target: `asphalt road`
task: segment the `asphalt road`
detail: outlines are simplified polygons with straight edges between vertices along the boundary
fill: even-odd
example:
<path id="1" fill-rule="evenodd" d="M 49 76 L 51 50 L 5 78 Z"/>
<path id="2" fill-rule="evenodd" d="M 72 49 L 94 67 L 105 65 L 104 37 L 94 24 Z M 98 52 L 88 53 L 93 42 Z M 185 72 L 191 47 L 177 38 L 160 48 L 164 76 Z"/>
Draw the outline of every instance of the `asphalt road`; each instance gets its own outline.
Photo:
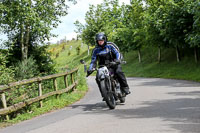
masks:
<path id="1" fill-rule="evenodd" d="M 115 110 L 109 110 L 105 103 L 102 100 L 93 76 L 88 79 L 89 91 L 83 99 L 72 105 L 63 109 L 40 116 L 30 120 L 22 122 L 13 126 L 2 129 L 0 129 L 0 133 L 200 133 L 200 83 L 198 83 L 180 80 L 174 80 L 154 78 L 128 78 L 128 82 L 132 93 L 126 97 L 126 104 L 118 104 Z"/>

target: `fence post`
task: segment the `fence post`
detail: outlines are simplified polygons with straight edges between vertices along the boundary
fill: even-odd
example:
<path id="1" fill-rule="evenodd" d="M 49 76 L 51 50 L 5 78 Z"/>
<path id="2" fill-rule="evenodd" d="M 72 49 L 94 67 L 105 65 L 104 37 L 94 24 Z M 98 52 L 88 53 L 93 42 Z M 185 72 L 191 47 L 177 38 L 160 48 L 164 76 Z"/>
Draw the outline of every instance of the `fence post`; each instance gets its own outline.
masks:
<path id="1" fill-rule="evenodd" d="M 57 85 L 57 81 L 55 77 L 53 80 L 53 82 L 55 91 L 59 90 L 58 89 Z M 56 98 L 58 98 L 58 95 L 56 95 Z"/>
<path id="2" fill-rule="evenodd" d="M 5 93 L 2 93 L 1 96 L 4 109 L 6 109 L 7 108 L 6 97 L 5 98 Z M 9 117 L 10 116 L 6 115 L 6 120 L 9 120 Z"/>
<path id="3" fill-rule="evenodd" d="M 39 96 L 42 96 L 42 85 L 41 81 L 38 82 L 39 90 Z M 40 107 L 43 107 L 43 103 L 41 99 L 40 103 Z"/>
<path id="4" fill-rule="evenodd" d="M 74 83 L 74 76 L 72 72 L 71 74 L 71 81 L 73 85 Z M 76 88 L 75 87 L 77 86 L 73 87 L 73 92 Z"/>
<path id="5" fill-rule="evenodd" d="M 64 76 L 65 87 L 67 88 L 68 86 L 67 75 Z"/>

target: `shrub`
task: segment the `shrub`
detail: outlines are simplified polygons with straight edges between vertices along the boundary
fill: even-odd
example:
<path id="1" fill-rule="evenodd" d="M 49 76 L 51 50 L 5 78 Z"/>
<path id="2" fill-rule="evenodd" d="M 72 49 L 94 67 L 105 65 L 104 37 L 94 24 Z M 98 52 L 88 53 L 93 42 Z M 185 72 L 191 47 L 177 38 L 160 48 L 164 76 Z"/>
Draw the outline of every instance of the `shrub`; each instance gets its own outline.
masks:
<path id="1" fill-rule="evenodd" d="M 19 61 L 16 65 L 15 77 L 20 80 L 32 78 L 33 77 L 39 75 L 38 65 L 37 65 L 35 60 L 31 57 L 30 56 L 27 60 Z"/>
<path id="2" fill-rule="evenodd" d="M 55 63 L 53 61 L 50 56 L 50 54 L 47 50 L 48 45 L 47 47 L 47 45 L 43 46 L 36 46 L 31 48 L 30 51 L 30 56 L 32 56 L 34 60 L 35 60 L 37 65 L 38 65 L 39 71 L 42 75 L 47 75 L 56 73 L 55 69 L 54 66 L 55 68 Z"/>
<path id="3" fill-rule="evenodd" d="M 0 53 L 0 85 L 3 85 L 8 83 L 14 81 L 14 69 L 11 67 L 7 67 L 6 64 L 7 62 L 5 54 L 4 56 L 3 53 Z"/>

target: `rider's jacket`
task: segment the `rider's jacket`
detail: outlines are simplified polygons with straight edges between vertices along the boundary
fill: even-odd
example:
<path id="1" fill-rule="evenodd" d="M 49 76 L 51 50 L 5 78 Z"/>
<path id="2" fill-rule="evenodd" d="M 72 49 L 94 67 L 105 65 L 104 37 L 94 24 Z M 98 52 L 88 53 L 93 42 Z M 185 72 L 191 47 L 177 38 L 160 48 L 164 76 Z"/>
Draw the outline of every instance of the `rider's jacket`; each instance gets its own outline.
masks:
<path id="1" fill-rule="evenodd" d="M 96 63 L 98 60 L 98 64 L 101 65 L 105 65 L 106 63 L 106 61 L 113 61 L 114 59 L 118 60 L 122 59 L 122 55 L 120 54 L 119 49 L 115 44 L 111 42 L 107 42 L 107 44 L 103 47 L 99 46 L 99 45 L 94 48 L 92 54 L 92 58 L 89 69 L 91 70 L 96 67 Z"/>

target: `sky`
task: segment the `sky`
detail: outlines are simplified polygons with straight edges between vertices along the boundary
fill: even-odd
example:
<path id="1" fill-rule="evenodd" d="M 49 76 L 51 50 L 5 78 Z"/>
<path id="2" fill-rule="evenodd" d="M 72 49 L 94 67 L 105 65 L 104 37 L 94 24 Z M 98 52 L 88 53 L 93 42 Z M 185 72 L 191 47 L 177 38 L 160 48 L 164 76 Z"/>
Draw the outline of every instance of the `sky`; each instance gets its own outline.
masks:
<path id="1" fill-rule="evenodd" d="M 51 33 L 58 35 L 57 37 L 53 38 L 50 39 L 49 42 L 54 43 L 55 43 L 60 40 L 65 38 L 66 36 L 67 40 L 71 40 L 72 38 L 76 38 L 76 33 L 73 31 L 77 29 L 76 28 L 74 24 L 75 21 L 77 20 L 83 24 L 85 24 L 85 20 L 84 20 L 86 12 L 89 10 L 89 5 L 95 5 L 99 4 L 103 2 L 103 0 L 77 0 L 77 4 L 73 5 L 74 4 L 69 4 L 68 15 L 64 17 L 61 17 L 60 20 L 62 21 L 56 29 L 53 29 Z M 130 0 L 119 0 L 120 4 L 122 3 L 129 4 L 130 2 Z M 0 37 L 0 39 L 3 39 L 3 41 L 6 37 L 6 36 L 1 34 Z M 1 40 L 0 41 L 1 43 Z"/>
<path id="2" fill-rule="evenodd" d="M 59 40 L 64 39 L 66 36 L 67 40 L 71 40 L 72 38 L 76 38 L 76 33 L 74 31 L 76 28 L 74 24 L 75 21 L 77 20 L 83 24 L 85 24 L 85 20 L 84 20 L 86 12 L 89 10 L 89 5 L 95 5 L 99 4 L 103 2 L 103 0 L 77 0 L 77 4 L 75 5 L 70 5 L 70 7 L 68 11 L 68 15 L 64 17 L 61 18 L 62 23 L 55 29 L 51 32 L 58 35 L 59 36 L 55 38 L 51 38 L 50 42 L 54 42 L 54 43 L 58 41 Z M 129 4 L 130 2 L 130 0 L 119 0 L 120 4 L 124 2 L 125 4 Z"/>

